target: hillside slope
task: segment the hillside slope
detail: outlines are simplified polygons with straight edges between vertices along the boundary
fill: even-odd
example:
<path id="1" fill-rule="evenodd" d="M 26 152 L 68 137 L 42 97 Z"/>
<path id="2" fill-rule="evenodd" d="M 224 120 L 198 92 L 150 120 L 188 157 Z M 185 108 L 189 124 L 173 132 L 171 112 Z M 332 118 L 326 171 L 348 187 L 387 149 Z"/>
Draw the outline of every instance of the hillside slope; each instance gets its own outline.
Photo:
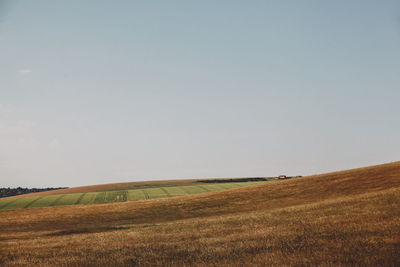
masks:
<path id="1" fill-rule="evenodd" d="M 75 265 L 79 264 L 100 265 L 200 265 L 263 265 L 308 265 L 312 264 L 327 265 L 400 265 L 399 251 L 400 247 L 400 162 L 269 183 L 220 192 L 153 200 L 81 206 L 42 208 L 27 210 L 1 211 L 0 220 L 0 263 L 13 264 Z"/>
<path id="2" fill-rule="evenodd" d="M 258 182 L 247 182 L 231 183 L 227 182 L 221 183 L 198 183 L 194 185 L 185 184 L 180 186 L 172 186 L 172 184 L 165 184 L 161 187 L 160 184 L 147 184 L 142 187 L 138 187 L 135 183 L 135 189 L 98 191 L 92 192 L 86 192 L 66 194 L 61 194 L 43 195 L 7 198 L 0 199 L 0 210 L 8 210 L 32 208 L 48 207 L 74 205 L 89 205 L 116 202 L 134 201 L 142 199 L 163 198 L 178 196 L 220 191 L 249 186 L 266 182 L 267 181 L 262 181 Z"/>
<path id="3" fill-rule="evenodd" d="M 60 194 L 67 194 L 87 192 L 99 192 L 111 190 L 116 190 L 131 189 L 147 187 L 158 186 L 171 186 L 190 185 L 195 184 L 197 180 L 193 179 L 188 179 L 184 180 L 170 180 L 152 181 L 130 182 L 117 183 L 105 184 L 93 185 L 74 187 L 62 189 L 47 191 L 31 193 L 22 195 L 18 195 L 7 198 L 27 197 L 34 196 L 44 196 Z"/>
<path id="4" fill-rule="evenodd" d="M 276 180 L 276 177 L 243 177 L 239 178 L 224 178 L 202 179 L 189 179 L 167 180 L 142 181 L 105 184 L 83 186 L 44 191 L 19 195 L 12 196 L 3 198 L 18 198 L 22 197 L 45 196 L 67 194 L 81 193 L 96 192 L 113 191 L 120 190 L 141 189 L 146 188 L 167 187 L 182 186 L 194 186 L 212 184 L 217 184 L 235 182 L 253 182 L 258 180 L 250 180 L 253 179 L 263 179 L 266 181 Z"/>

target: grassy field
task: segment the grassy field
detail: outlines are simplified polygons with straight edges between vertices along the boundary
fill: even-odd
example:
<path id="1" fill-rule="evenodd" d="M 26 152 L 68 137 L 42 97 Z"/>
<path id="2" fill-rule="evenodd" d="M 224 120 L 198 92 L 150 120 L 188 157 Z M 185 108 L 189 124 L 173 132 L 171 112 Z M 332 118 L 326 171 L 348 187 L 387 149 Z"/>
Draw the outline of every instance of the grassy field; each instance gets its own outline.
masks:
<path id="1" fill-rule="evenodd" d="M 87 192 L 73 193 L 55 194 L 59 190 L 51 192 L 53 194 L 36 194 L 24 195 L 16 197 L 0 199 L 0 210 L 31 208 L 54 206 L 59 206 L 83 204 L 94 204 L 114 202 L 120 202 L 144 199 L 160 198 L 187 195 L 225 190 L 258 184 L 263 182 L 243 182 L 241 183 L 202 184 L 187 185 L 175 186 L 175 184 L 165 184 L 161 188 L 159 184 L 151 184 L 146 186 L 140 183 L 140 189 L 116 190 L 111 190 L 110 186 L 108 191 L 98 192 Z"/>
<path id="2" fill-rule="evenodd" d="M 0 210 L 0 265 L 7 266 L 300 266 L 400 266 L 400 161 L 389 164 L 287 180 L 271 182 L 230 190 L 174 197 L 90 205 L 72 205 L 61 207 L 47 207 L 32 209 Z M 97 198 L 87 193 L 80 200 Z M 37 205 L 42 199 L 32 204 L 27 201 L 25 205 Z M 64 200 L 55 198 L 55 202 Z"/>
<path id="3" fill-rule="evenodd" d="M 89 192 L 98 192 L 113 191 L 122 190 L 143 189 L 150 188 L 169 187 L 192 186 L 197 186 L 201 185 L 214 184 L 212 183 L 206 183 L 204 182 L 211 179 L 181 179 L 182 180 L 161 180 L 149 181 L 131 182 L 119 183 L 105 184 L 85 186 L 68 188 L 56 190 L 52 190 L 32 193 L 25 195 L 19 195 L 8 197 L 9 198 L 18 198 L 21 196 L 45 196 L 59 194 L 86 193 Z M 213 181 L 217 180 L 224 181 L 224 183 L 213 183 L 216 184 L 224 184 L 229 183 L 233 180 L 237 180 L 250 179 L 248 178 L 220 178 L 216 179 L 212 179 Z M 275 177 L 255 177 L 257 178 L 261 178 L 267 181 L 274 181 L 278 179 Z M 235 181 L 234 183 L 240 183 Z M 247 181 L 251 183 L 253 181 Z"/>

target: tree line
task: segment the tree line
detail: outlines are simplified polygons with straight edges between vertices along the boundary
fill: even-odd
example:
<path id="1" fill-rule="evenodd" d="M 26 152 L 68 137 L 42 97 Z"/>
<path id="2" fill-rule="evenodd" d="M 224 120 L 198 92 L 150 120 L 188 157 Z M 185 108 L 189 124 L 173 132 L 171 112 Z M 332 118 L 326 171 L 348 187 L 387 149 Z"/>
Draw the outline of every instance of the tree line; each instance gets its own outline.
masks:
<path id="1" fill-rule="evenodd" d="M 7 187 L 9 188 L 0 188 L 0 198 L 18 195 L 26 194 L 36 192 L 48 191 L 53 190 L 64 189 L 68 187 L 63 187 L 51 188 L 53 187 L 45 188 L 23 188 L 21 187 L 13 188 Z"/>

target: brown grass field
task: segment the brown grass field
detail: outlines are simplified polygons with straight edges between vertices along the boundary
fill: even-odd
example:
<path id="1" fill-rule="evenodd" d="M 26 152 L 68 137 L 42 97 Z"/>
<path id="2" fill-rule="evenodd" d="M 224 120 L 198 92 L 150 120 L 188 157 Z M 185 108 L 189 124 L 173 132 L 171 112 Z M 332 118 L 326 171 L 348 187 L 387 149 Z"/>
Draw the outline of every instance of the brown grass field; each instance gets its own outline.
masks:
<path id="1" fill-rule="evenodd" d="M 225 191 L 167 198 L 92 205 L 83 205 L 0 211 L 0 266 L 317 266 L 400 266 L 400 161 L 382 165 L 268 183 Z"/>

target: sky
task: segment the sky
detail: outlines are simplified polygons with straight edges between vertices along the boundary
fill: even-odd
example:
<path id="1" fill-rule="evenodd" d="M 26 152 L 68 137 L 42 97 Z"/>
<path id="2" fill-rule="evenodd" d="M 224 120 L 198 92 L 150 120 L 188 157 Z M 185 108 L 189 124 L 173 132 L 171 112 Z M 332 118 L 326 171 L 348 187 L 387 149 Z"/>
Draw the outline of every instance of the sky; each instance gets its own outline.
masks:
<path id="1" fill-rule="evenodd" d="M 306 175 L 346 169 L 400 160 L 400 0 L 277 1 L 208 1 L 91 1 L 77 0 L 65 1 L 43 0 L 32 1 L 0 0 L 0 187 L 27 187 L 70 186 L 145 180 L 221 177 L 246 177 L 288 175 Z"/>

